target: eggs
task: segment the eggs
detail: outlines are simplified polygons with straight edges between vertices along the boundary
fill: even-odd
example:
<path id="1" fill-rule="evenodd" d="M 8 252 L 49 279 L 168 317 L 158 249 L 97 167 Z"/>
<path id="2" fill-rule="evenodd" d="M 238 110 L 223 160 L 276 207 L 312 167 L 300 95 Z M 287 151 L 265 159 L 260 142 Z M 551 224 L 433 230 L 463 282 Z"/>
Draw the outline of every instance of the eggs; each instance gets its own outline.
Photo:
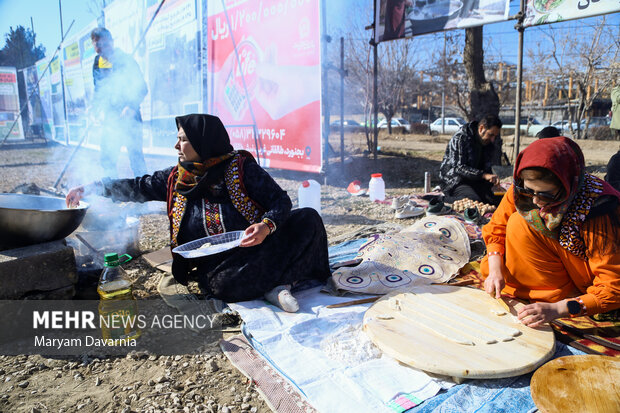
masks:
<path id="1" fill-rule="evenodd" d="M 452 208 L 457 212 L 462 212 L 468 208 L 477 208 L 481 215 L 487 214 L 485 213 L 490 212 L 494 212 L 496 208 L 495 206 L 478 201 L 476 201 L 466 198 L 452 202 Z"/>

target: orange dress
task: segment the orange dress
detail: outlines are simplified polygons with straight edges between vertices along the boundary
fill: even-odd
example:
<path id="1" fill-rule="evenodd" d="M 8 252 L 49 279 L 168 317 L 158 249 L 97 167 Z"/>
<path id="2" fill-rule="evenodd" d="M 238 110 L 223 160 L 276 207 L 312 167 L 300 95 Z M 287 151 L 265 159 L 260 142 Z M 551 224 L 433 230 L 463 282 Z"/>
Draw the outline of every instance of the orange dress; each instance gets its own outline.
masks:
<path id="1" fill-rule="evenodd" d="M 514 194 L 511 187 L 504 197 L 489 223 L 482 228 L 483 236 L 488 252 L 496 251 L 504 254 L 504 261 L 507 272 L 503 274 L 506 285 L 502 292 L 519 298 L 535 301 L 556 302 L 569 297 L 580 297 L 587 308 L 588 315 L 605 312 L 620 308 L 620 253 L 591 257 L 585 261 L 567 251 L 556 241 L 533 229 L 516 210 L 514 203 Z M 590 245 L 589 241 L 602 235 L 584 229 L 581 234 L 586 245 Z M 488 255 L 481 261 L 481 273 L 485 279 L 489 274 Z M 606 235 L 610 234 L 613 225 L 607 216 L 593 218 L 603 220 Z"/>

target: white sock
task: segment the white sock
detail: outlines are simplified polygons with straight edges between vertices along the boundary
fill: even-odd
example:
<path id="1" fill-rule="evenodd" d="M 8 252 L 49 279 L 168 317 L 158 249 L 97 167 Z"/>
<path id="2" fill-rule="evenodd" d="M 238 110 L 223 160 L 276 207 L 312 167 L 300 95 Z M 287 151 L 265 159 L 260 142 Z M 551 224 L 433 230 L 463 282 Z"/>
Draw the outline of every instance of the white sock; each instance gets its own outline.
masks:
<path id="1" fill-rule="evenodd" d="M 299 311 L 299 306 L 297 301 L 290 292 L 290 285 L 280 285 L 265 294 L 265 299 L 285 311 L 293 313 Z"/>

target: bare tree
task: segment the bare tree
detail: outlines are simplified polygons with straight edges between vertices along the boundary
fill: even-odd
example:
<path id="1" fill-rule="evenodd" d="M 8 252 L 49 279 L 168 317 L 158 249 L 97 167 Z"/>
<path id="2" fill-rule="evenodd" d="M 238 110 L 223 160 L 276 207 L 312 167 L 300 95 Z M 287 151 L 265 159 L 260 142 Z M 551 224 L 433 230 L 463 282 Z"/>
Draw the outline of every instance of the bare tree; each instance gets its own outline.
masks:
<path id="1" fill-rule="evenodd" d="M 578 139 L 582 137 L 581 120 L 587 118 L 586 122 L 589 122 L 588 114 L 595 99 L 608 92 L 620 73 L 620 67 L 618 63 L 620 56 L 620 26 L 612 24 L 606 25 L 606 17 L 601 17 L 592 24 L 581 22 L 588 35 L 582 35 L 573 31 L 562 33 L 551 25 L 541 30 L 547 42 L 541 44 L 534 50 L 529 50 L 529 57 L 536 63 L 534 73 L 541 73 L 554 79 L 557 95 L 562 91 L 562 100 L 567 106 L 572 121 L 569 126 L 574 136 Z M 575 93 L 569 93 L 566 87 L 575 89 Z M 577 130 L 573 131 L 573 123 L 577 124 Z"/>
<path id="2" fill-rule="evenodd" d="M 479 26 L 466 29 L 466 35 L 463 62 L 467 76 L 469 92 L 470 92 L 470 111 L 466 114 L 470 120 L 477 119 L 486 114 L 499 114 L 500 105 L 498 96 L 492 84 L 486 80 L 484 69 L 483 36 L 483 26 Z"/>
<path id="3" fill-rule="evenodd" d="M 380 43 L 378 47 L 378 111 L 387 119 L 388 133 L 392 134 L 391 119 L 401 111 L 404 106 L 411 104 L 414 100 L 419 82 L 415 75 L 417 66 L 420 60 L 419 45 L 420 40 L 410 38 Z M 373 97 L 373 72 L 372 47 L 369 41 L 370 34 L 361 27 L 354 26 L 342 33 L 345 37 L 345 67 L 347 72 L 345 101 L 351 101 L 364 108 L 366 126 L 371 125 Z M 332 46 L 329 59 L 333 66 L 339 59 L 339 50 Z M 369 128 L 366 128 L 366 138 L 369 151 L 373 151 L 374 144 Z"/>

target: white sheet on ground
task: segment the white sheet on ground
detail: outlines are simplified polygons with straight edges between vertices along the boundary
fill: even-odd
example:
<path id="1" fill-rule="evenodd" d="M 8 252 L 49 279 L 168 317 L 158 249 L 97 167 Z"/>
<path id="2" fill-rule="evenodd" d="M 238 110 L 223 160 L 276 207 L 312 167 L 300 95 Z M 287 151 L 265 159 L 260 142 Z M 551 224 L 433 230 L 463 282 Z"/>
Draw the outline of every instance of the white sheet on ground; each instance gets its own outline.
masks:
<path id="1" fill-rule="evenodd" d="M 322 412 L 341 412 L 345 411 L 366 412 L 391 411 L 386 403 L 400 394 L 410 393 L 422 400 L 432 397 L 442 388 L 452 387 L 453 383 L 433 378 L 425 373 L 400 364 L 389 356 L 381 354 L 361 330 L 363 314 L 370 304 L 330 309 L 324 306 L 367 296 L 357 296 L 353 298 L 335 297 L 320 293 L 318 287 L 294 294 L 300 305 L 298 313 L 286 313 L 262 300 L 256 300 L 231 304 L 231 308 L 239 313 L 245 323 L 245 332 L 253 346 L 285 376 L 289 378 L 306 396 L 312 405 Z"/>

